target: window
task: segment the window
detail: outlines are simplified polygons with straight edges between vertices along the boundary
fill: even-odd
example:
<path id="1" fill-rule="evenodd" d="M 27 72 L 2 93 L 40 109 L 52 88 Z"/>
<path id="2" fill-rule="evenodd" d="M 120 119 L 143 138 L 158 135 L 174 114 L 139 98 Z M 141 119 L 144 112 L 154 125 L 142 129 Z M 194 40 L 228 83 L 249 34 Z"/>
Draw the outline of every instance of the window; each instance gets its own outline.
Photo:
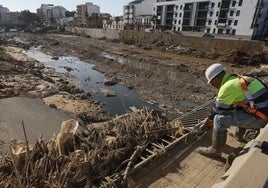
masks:
<path id="1" fill-rule="evenodd" d="M 177 24 L 177 20 L 174 20 L 174 24 Z"/>
<path id="2" fill-rule="evenodd" d="M 182 4 L 180 7 L 180 10 L 182 10 L 183 6 Z"/>
<path id="3" fill-rule="evenodd" d="M 226 31 L 226 34 L 229 34 L 230 32 L 230 30 L 228 28 Z"/>
<path id="4" fill-rule="evenodd" d="M 236 31 L 236 29 L 233 29 L 232 31 L 232 35 L 235 35 Z"/>
<path id="5" fill-rule="evenodd" d="M 207 33 L 210 33 L 210 28 L 208 28 L 207 31 Z"/>
<path id="6" fill-rule="evenodd" d="M 219 16 L 219 11 L 217 11 L 216 14 L 216 16 Z"/>
<path id="7" fill-rule="evenodd" d="M 162 6 L 157 6 L 157 12 L 161 12 L 162 10 Z"/>
<path id="8" fill-rule="evenodd" d="M 234 25 L 237 25 L 238 24 L 238 20 L 235 20 L 234 23 Z"/>
<path id="9" fill-rule="evenodd" d="M 233 1 L 232 3 L 232 7 L 234 7 L 236 5 L 236 1 Z"/>
<path id="10" fill-rule="evenodd" d="M 213 12 L 211 10 L 210 15 L 211 18 L 213 16 Z"/>
<path id="11" fill-rule="evenodd" d="M 215 3 L 212 2 L 211 7 L 212 8 L 214 8 L 215 4 Z"/>
<path id="12" fill-rule="evenodd" d="M 218 7 L 222 6 L 221 5 L 221 2 L 218 2 Z"/>
<path id="13" fill-rule="evenodd" d="M 239 0 L 238 6 L 242 6 L 243 2 L 243 0 Z"/>
<path id="14" fill-rule="evenodd" d="M 178 20 L 178 24 L 181 24 L 181 20 Z"/>
<path id="15" fill-rule="evenodd" d="M 240 10 L 238 10 L 237 9 L 236 16 L 240 16 Z"/>
<path id="16" fill-rule="evenodd" d="M 178 6 L 176 6 L 176 10 L 178 10 Z"/>
<path id="17" fill-rule="evenodd" d="M 213 32 L 214 35 L 216 31 L 216 30 L 214 27 Z"/>
<path id="18" fill-rule="evenodd" d="M 179 14 L 175 13 L 175 17 L 179 16 L 177 15 Z"/>
<path id="19" fill-rule="evenodd" d="M 208 25 L 211 25 L 212 21 L 213 20 L 209 20 L 208 23 Z"/>
<path id="20" fill-rule="evenodd" d="M 228 25 L 231 25 L 232 21 L 233 20 L 228 20 Z"/>
<path id="21" fill-rule="evenodd" d="M 180 12 L 179 17 L 182 17 L 182 13 L 181 14 Z"/>
<path id="22" fill-rule="evenodd" d="M 230 16 L 233 16 L 234 15 L 234 11 L 232 11 L 234 10 L 230 11 Z"/>
<path id="23" fill-rule="evenodd" d="M 217 20 L 215 20 L 214 25 L 217 25 Z"/>
<path id="24" fill-rule="evenodd" d="M 218 29 L 218 34 L 223 34 L 223 29 Z"/>

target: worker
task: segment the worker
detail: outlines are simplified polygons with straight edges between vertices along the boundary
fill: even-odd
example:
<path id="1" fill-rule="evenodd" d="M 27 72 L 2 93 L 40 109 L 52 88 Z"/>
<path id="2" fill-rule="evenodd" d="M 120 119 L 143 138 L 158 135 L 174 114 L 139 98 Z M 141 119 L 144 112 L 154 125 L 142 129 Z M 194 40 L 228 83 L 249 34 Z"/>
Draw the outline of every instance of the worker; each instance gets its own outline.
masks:
<path id="1" fill-rule="evenodd" d="M 226 144 L 227 130 L 230 126 L 235 126 L 243 129 L 252 128 L 263 128 L 268 122 L 268 89 L 265 84 L 256 78 L 245 76 L 236 75 L 236 74 L 231 75 L 225 71 L 225 68 L 222 64 L 216 63 L 211 65 L 206 69 L 205 74 L 207 80 L 209 84 L 218 89 L 218 93 L 210 115 L 202 122 L 207 125 L 212 124 L 213 128 L 212 137 L 212 146 L 208 147 L 200 147 L 197 149 L 200 154 L 210 157 L 220 157 L 222 153 L 222 147 Z"/>

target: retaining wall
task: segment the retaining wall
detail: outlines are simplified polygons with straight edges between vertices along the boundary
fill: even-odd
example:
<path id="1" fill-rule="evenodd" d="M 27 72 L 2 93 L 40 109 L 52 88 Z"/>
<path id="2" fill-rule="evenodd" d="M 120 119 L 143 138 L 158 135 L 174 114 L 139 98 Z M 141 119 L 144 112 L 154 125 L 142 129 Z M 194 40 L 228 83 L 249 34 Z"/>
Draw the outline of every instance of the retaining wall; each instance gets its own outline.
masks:
<path id="1" fill-rule="evenodd" d="M 122 30 L 120 33 L 120 36 L 121 40 L 133 39 L 136 42 L 144 42 L 153 43 L 157 41 L 161 41 L 166 42 L 172 44 L 179 45 L 187 47 L 193 47 L 199 49 L 209 50 L 212 49 L 226 52 L 237 49 L 240 49 L 251 53 L 256 52 L 261 52 L 265 43 L 260 41 L 242 40 L 230 40 L 214 38 L 200 37 L 188 36 L 184 36 L 177 34 L 152 33 L 148 33 Z"/>
<path id="2" fill-rule="evenodd" d="M 78 35 L 81 35 L 93 38 L 101 39 L 105 38 L 110 40 L 119 39 L 119 36 L 120 30 L 108 29 L 96 29 L 84 28 L 70 27 L 66 27 L 66 31 L 68 31 Z"/>
<path id="3" fill-rule="evenodd" d="M 154 33 L 149 33 L 130 30 L 124 30 L 102 29 L 79 28 L 75 27 L 67 27 L 66 30 L 75 34 L 87 36 L 89 37 L 101 39 L 102 38 L 110 39 L 112 40 L 117 39 L 121 41 L 132 41 L 135 43 L 139 42 L 144 43 L 154 43 L 158 41 L 162 41 L 170 44 L 179 45 L 186 47 L 193 47 L 197 49 L 210 50 L 216 50 L 224 52 L 227 52 L 238 49 L 251 53 L 258 52 L 262 52 L 265 45 L 265 43 L 260 41 L 244 40 L 229 40 L 217 38 L 213 38 L 189 36 L 183 36 L 179 34 Z"/>

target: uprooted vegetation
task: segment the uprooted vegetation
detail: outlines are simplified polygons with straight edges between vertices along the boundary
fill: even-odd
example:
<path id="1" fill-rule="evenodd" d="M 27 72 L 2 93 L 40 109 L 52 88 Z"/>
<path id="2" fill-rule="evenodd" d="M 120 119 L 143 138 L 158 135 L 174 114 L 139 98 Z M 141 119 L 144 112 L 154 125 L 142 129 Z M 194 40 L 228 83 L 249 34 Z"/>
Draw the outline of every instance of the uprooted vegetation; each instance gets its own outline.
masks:
<path id="1" fill-rule="evenodd" d="M 20 186 L 31 187 L 105 187 L 111 187 L 115 186 L 122 187 L 127 183 L 131 165 L 136 161 L 138 155 L 146 146 L 150 142 L 156 141 L 167 133 L 174 135 L 183 135 L 183 128 L 181 124 L 173 124 L 169 123 L 156 111 L 150 111 L 144 109 L 133 113 L 120 116 L 110 121 L 102 123 L 89 124 L 85 130 L 77 134 L 78 122 L 74 120 L 63 122 L 61 131 L 58 135 L 47 142 L 40 139 L 36 142 L 34 146 L 23 145 L 11 147 L 11 153 L 6 157 L 1 159 L 0 166 L 0 178 L 3 180 L 0 185 L 6 187 L 16 187 Z M 154 151 L 160 155 L 165 151 Z M 117 182 L 113 181 L 116 176 Z"/>
<path id="2" fill-rule="evenodd" d="M 262 64 L 266 64 L 267 61 L 265 57 L 263 52 L 256 52 L 252 53 L 247 51 L 243 49 L 238 49 L 227 51 L 220 51 L 216 49 L 199 49 L 192 46 L 188 46 L 188 47 L 180 45 L 181 44 L 173 44 L 173 42 L 166 42 L 159 40 L 157 40 L 150 44 L 150 43 L 137 42 L 136 44 L 132 38 L 128 38 L 123 41 L 126 44 L 131 45 L 135 45 L 140 48 L 147 50 L 158 49 L 159 51 L 175 53 L 175 54 L 191 56 L 192 57 L 209 59 L 213 60 L 217 60 L 230 63 L 234 66 L 238 67 L 242 65 L 253 66 L 258 66 Z M 131 40 L 131 43 L 128 41 Z"/>

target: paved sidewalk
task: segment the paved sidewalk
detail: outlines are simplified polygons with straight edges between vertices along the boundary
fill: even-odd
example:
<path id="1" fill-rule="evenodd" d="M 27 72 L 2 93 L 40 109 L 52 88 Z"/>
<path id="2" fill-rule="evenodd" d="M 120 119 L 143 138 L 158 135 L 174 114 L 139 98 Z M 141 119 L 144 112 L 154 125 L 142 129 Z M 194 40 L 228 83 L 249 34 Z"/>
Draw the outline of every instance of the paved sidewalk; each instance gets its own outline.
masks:
<path id="1" fill-rule="evenodd" d="M 202 146 L 211 146 L 211 132 L 201 140 L 197 143 L 192 146 L 190 150 L 181 156 L 172 155 L 158 167 L 147 174 L 138 182 L 138 187 L 163 188 L 192 188 L 196 187 L 201 188 L 207 188 L 218 182 L 221 177 L 225 172 L 225 164 L 227 156 L 241 144 L 231 137 L 228 136 L 227 140 L 227 144 L 223 152 L 223 157 L 218 160 L 209 158 L 201 155 L 195 151 L 197 147 Z"/>

